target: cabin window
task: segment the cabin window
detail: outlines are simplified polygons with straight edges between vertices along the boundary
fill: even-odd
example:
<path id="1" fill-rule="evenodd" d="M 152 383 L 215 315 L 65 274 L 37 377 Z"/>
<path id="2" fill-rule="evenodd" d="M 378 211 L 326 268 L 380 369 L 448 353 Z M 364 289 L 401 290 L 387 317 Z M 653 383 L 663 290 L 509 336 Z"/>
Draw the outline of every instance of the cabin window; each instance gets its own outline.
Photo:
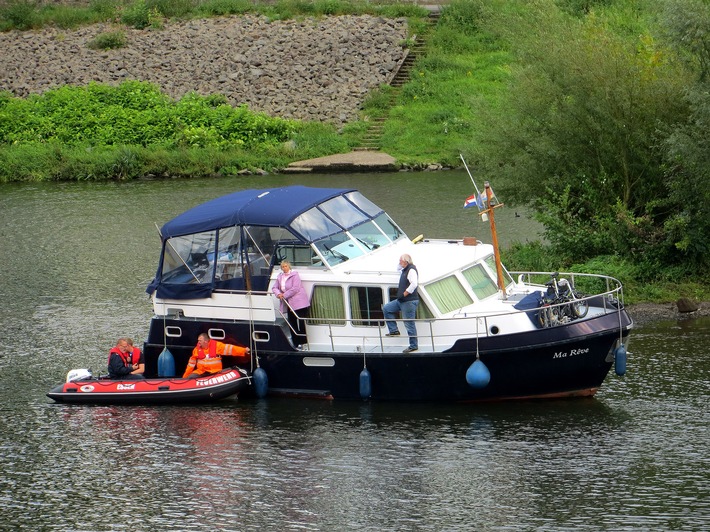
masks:
<path id="1" fill-rule="evenodd" d="M 352 236 L 369 250 L 373 250 L 390 242 L 388 239 L 376 225 L 371 221 L 368 222 L 352 228 L 349 231 Z"/>
<path id="2" fill-rule="evenodd" d="M 494 255 L 490 255 L 484 260 L 492 273 L 493 271 L 494 278 L 498 279 L 497 278 L 497 273 Z M 504 286 L 508 286 L 514 283 L 514 280 L 507 270 L 503 267 L 502 267 L 504 279 Z M 496 285 L 497 287 L 497 280 Z"/>
<path id="3" fill-rule="evenodd" d="M 429 308 L 424 301 L 420 298 L 419 304 L 417 307 L 416 319 L 429 319 L 433 318 L 433 314 L 431 312 Z"/>
<path id="4" fill-rule="evenodd" d="M 211 283 L 214 266 L 214 262 L 216 239 L 216 232 L 212 231 L 170 238 L 166 241 L 163 259 L 161 282 L 168 283 Z"/>
<path id="5" fill-rule="evenodd" d="M 382 309 L 383 301 L 383 290 L 379 287 L 353 286 L 349 287 L 350 310 L 353 326 L 384 326 L 383 320 L 384 316 Z"/>
<path id="6" fill-rule="evenodd" d="M 334 325 L 344 325 L 346 317 L 344 297 L 342 288 L 338 286 L 328 286 L 318 285 L 313 288 L 311 299 L 309 323 L 317 325 L 329 324 Z"/>
<path id="7" fill-rule="evenodd" d="M 494 294 L 498 291 L 497 283 L 490 277 L 484 267 L 480 264 L 476 264 L 462 272 L 464 277 L 470 286 L 477 298 L 481 300 Z"/>
<path id="8" fill-rule="evenodd" d="M 429 296 L 442 314 L 446 314 L 467 306 L 473 303 L 471 297 L 458 280 L 457 277 L 452 275 L 426 285 L 426 291 Z"/>

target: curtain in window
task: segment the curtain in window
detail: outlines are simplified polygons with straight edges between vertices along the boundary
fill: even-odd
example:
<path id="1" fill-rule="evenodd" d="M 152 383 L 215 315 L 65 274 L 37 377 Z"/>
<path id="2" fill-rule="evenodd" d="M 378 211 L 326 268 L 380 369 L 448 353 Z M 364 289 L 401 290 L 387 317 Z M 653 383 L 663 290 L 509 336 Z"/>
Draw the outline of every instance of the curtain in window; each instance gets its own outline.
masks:
<path id="1" fill-rule="evenodd" d="M 365 325 L 365 323 L 361 321 L 362 319 L 362 311 L 361 309 L 363 305 L 367 305 L 366 301 L 361 304 L 359 296 L 359 290 L 355 287 L 350 287 L 349 292 L 350 306 L 351 318 L 353 321 L 353 325 Z M 368 294 L 364 290 L 364 295 Z"/>
<path id="2" fill-rule="evenodd" d="M 426 290 L 442 314 L 448 313 L 473 303 L 471 298 L 455 276 L 450 276 L 440 280 L 426 285 Z"/>
<path id="3" fill-rule="evenodd" d="M 488 275 L 484 268 L 480 265 L 474 265 L 474 266 L 463 271 L 463 276 L 471 287 L 478 300 L 483 299 L 496 293 L 497 291 L 497 284 Z"/>
<path id="4" fill-rule="evenodd" d="M 336 286 L 315 286 L 312 294 L 310 310 L 310 323 L 317 324 L 322 324 L 343 325 L 345 318 L 345 312 L 343 292 L 341 288 Z"/>
<path id="5" fill-rule="evenodd" d="M 433 318 L 433 315 L 428 307 L 420 297 L 419 305 L 417 307 L 416 319 L 429 319 Z"/>

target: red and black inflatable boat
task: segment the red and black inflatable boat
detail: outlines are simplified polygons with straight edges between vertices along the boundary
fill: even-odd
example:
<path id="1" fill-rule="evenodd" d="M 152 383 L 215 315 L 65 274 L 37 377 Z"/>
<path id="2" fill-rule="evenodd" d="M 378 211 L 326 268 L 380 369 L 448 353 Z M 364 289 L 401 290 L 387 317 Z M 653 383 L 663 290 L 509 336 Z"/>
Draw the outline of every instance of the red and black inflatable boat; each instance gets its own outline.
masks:
<path id="1" fill-rule="evenodd" d="M 149 378 L 142 380 L 115 380 L 93 377 L 88 370 L 73 370 L 69 372 L 66 382 L 48 391 L 47 396 L 58 402 L 65 403 L 94 404 L 188 404 L 212 402 L 240 393 L 251 385 L 251 377 L 244 370 L 237 368 L 229 368 L 218 373 L 198 378 Z"/>

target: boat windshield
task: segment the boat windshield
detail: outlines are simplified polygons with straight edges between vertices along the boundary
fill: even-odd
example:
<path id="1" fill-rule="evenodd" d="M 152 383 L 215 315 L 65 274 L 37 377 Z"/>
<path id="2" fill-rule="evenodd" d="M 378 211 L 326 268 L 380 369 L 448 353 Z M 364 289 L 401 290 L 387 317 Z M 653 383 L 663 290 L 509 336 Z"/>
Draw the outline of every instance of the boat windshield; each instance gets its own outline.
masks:
<path id="1" fill-rule="evenodd" d="M 314 242 L 348 230 L 355 238 L 360 240 L 366 249 L 373 249 L 395 240 L 405 235 L 393 220 L 381 209 L 358 192 L 351 192 L 343 196 L 338 196 L 325 201 L 296 217 L 290 224 L 294 231 L 300 234 L 308 241 Z"/>
<path id="2" fill-rule="evenodd" d="M 406 236 L 404 232 L 397 225 L 385 212 L 376 217 L 374 221 L 377 225 L 385 234 L 391 241 L 395 241 L 402 236 Z"/>
<path id="3" fill-rule="evenodd" d="M 365 221 L 368 217 L 361 211 L 356 208 L 353 204 L 349 202 L 342 196 L 338 196 L 320 204 L 320 208 L 332 219 L 343 228 L 347 229 Z"/>
<path id="4" fill-rule="evenodd" d="M 497 293 L 498 289 L 496 282 L 489 276 L 482 264 L 475 264 L 472 266 L 462 271 L 463 276 L 473 291 L 476 297 L 481 300 Z"/>
<path id="5" fill-rule="evenodd" d="M 352 228 L 349 232 L 353 238 L 354 238 L 369 250 L 373 250 L 390 242 L 388 238 L 376 224 L 372 221 L 367 221 L 365 223 Z"/>
<path id="6" fill-rule="evenodd" d="M 291 222 L 291 226 L 308 240 L 313 241 L 341 231 L 342 229 L 337 225 L 315 206 L 300 215 Z"/>
<path id="7" fill-rule="evenodd" d="M 329 266 L 333 266 L 339 264 L 348 260 L 365 254 L 365 248 L 343 231 L 342 233 L 335 234 L 314 243 L 316 248 Z"/>
<path id="8" fill-rule="evenodd" d="M 352 202 L 361 210 L 367 214 L 371 217 L 375 217 L 384 211 L 365 197 L 359 192 L 354 191 L 344 195 Z"/>
<path id="9" fill-rule="evenodd" d="M 495 259 L 494 255 L 489 255 L 485 260 L 486 264 L 492 273 L 494 279 L 497 279 L 497 273 Z M 508 287 L 515 282 L 510 274 L 503 265 L 502 269 L 504 280 L 504 286 Z"/>

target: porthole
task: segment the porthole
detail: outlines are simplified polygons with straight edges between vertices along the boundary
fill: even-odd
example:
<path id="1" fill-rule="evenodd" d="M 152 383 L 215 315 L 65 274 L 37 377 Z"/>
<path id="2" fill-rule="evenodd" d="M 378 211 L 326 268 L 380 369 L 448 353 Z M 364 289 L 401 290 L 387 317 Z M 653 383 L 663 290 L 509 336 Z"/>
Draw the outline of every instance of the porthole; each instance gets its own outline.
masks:
<path id="1" fill-rule="evenodd" d="M 180 327 L 174 326 L 166 326 L 165 329 L 165 336 L 173 338 L 180 337 L 182 336 L 182 332 Z"/>
<path id="2" fill-rule="evenodd" d="M 208 330 L 208 334 L 211 339 L 220 340 L 224 340 L 226 336 L 225 330 L 221 329 L 212 329 L 212 328 Z"/>

